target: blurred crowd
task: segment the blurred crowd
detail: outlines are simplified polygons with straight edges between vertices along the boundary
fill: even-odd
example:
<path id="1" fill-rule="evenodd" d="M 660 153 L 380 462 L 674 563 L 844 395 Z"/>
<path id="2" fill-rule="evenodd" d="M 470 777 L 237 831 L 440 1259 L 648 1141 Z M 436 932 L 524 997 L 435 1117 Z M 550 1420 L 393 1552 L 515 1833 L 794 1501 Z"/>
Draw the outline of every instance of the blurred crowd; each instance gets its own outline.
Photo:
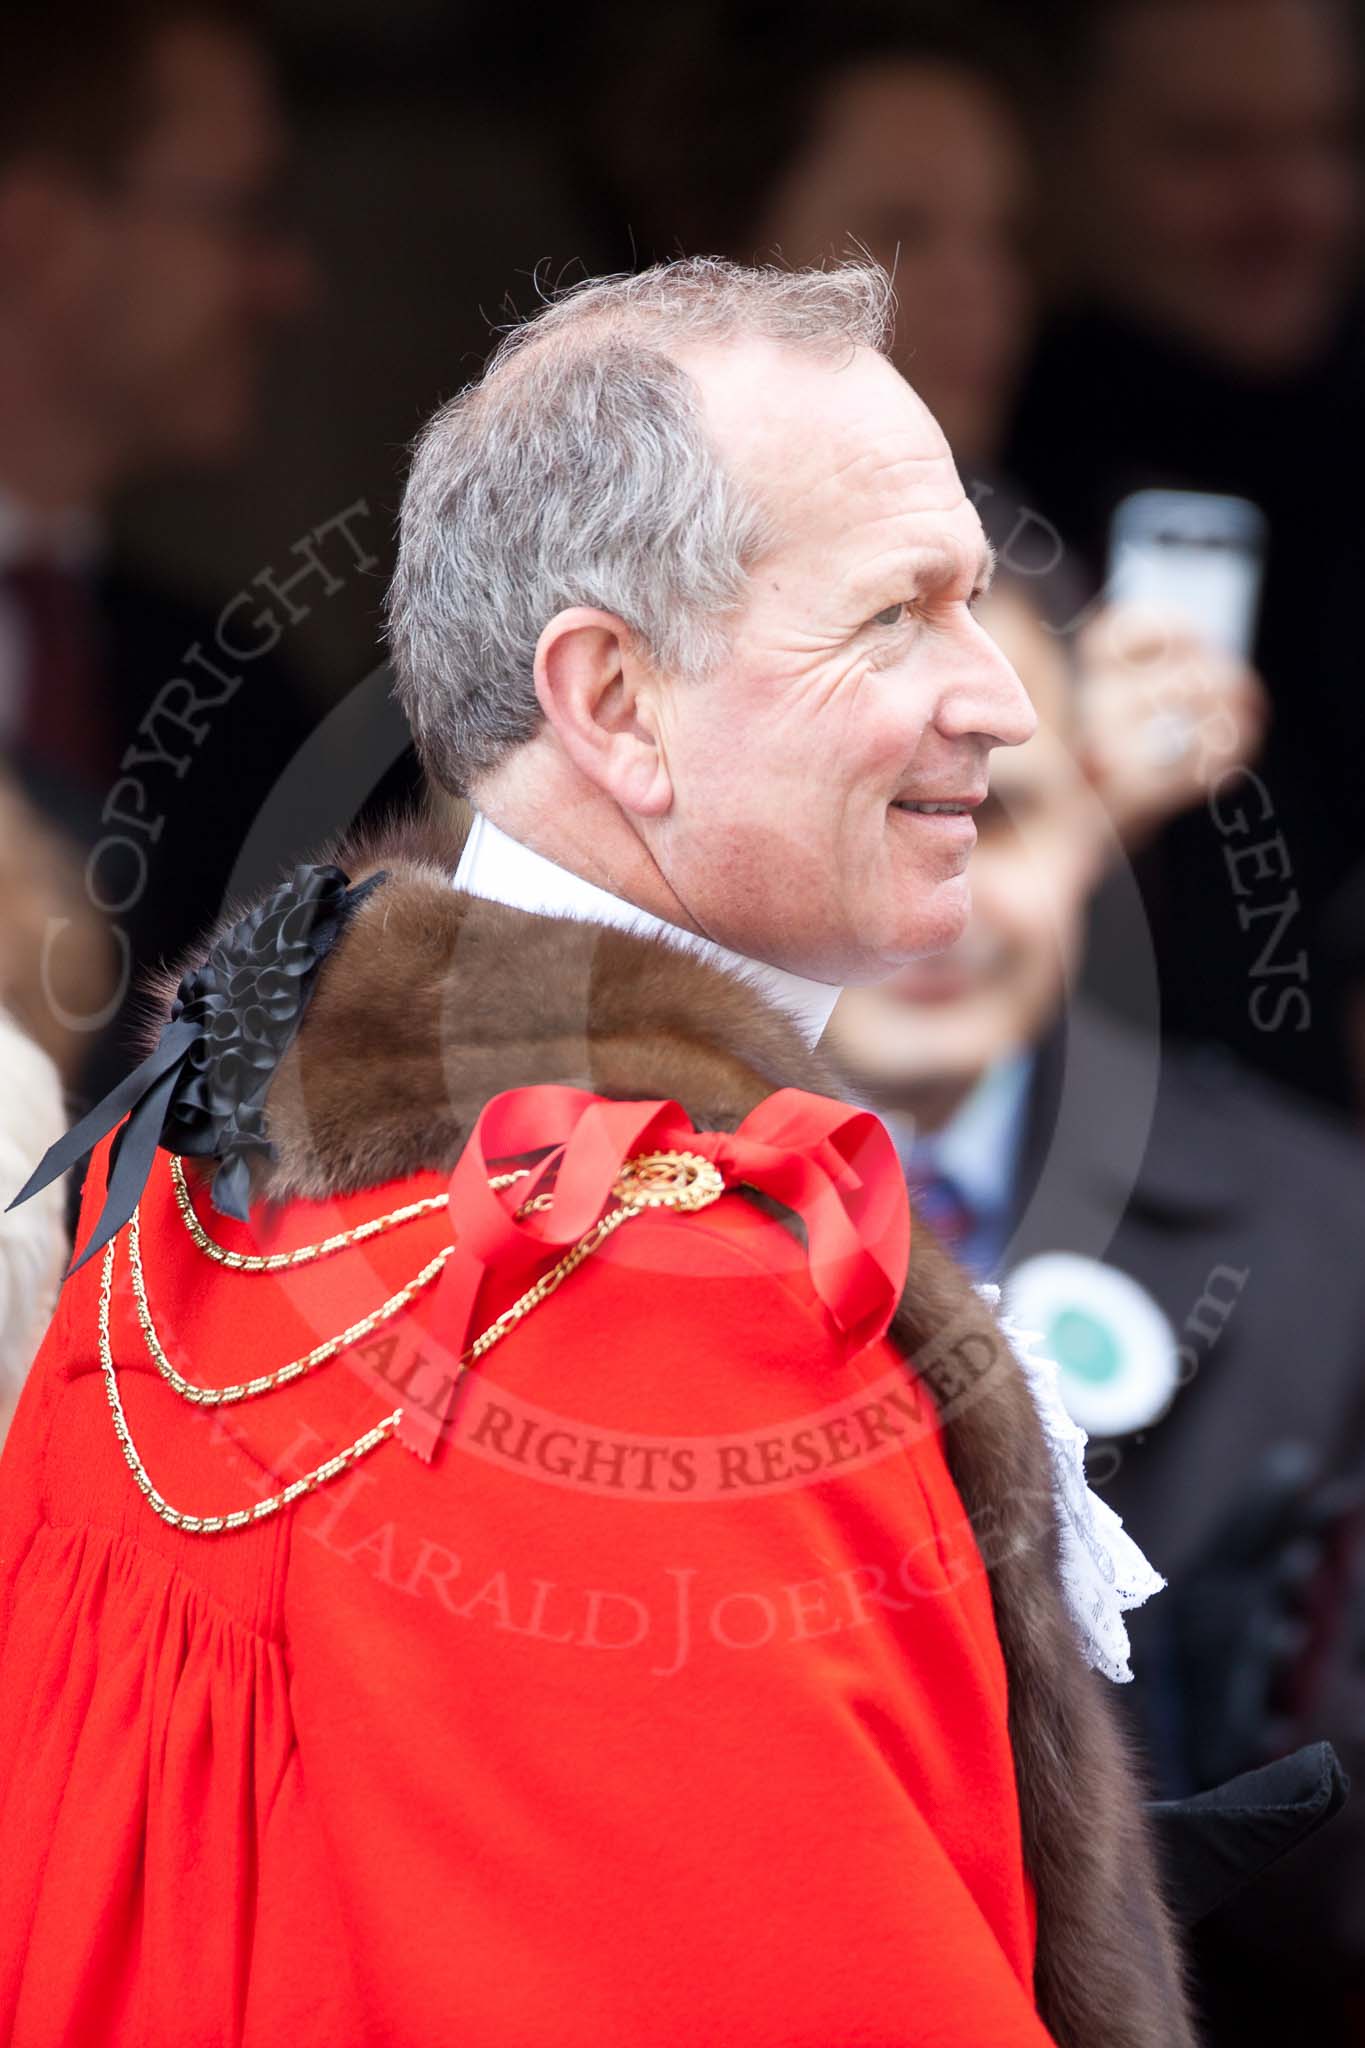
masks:
<path id="1" fill-rule="evenodd" d="M 70 10 L 17 2 L 7 13 L 0 147 L 0 1193 L 10 1193 L 51 1138 L 140 1056 L 146 970 L 182 958 L 219 906 L 359 815 L 419 796 L 418 775 L 384 700 L 375 627 L 407 434 L 474 371 L 499 319 L 554 279 L 699 253 L 806 266 L 868 251 L 895 273 L 898 365 L 939 417 L 1000 559 L 983 614 L 1035 698 L 1038 736 L 996 756 L 974 864 L 974 916 L 959 945 L 839 1004 L 829 1044 L 895 1134 L 911 1187 L 959 1256 L 1049 1340 L 1099 1488 L 1170 1582 L 1134 1620 L 1133 1731 L 1160 1791 L 1197 1790 L 1322 1735 L 1365 1770 L 1365 1147 L 1365 713 L 1356 632 L 1365 538 L 1360 14 L 1345 0 L 1081 0 L 1037 6 L 586 6 L 529 53 L 494 9 L 396 9 L 377 49 L 352 14 L 174 0 Z M 1365 1795 L 1342 1818 L 1199 1932 L 1199 1996 L 1213 2042 L 1365 2039 Z M 1194 594 L 1153 605 L 1126 583 L 1118 544 L 1137 493 L 1255 508 L 1236 562 L 1250 606 L 1240 637 Z M 0 1428 L 50 1309 L 66 1252 L 58 1201 L 0 1225 Z"/>

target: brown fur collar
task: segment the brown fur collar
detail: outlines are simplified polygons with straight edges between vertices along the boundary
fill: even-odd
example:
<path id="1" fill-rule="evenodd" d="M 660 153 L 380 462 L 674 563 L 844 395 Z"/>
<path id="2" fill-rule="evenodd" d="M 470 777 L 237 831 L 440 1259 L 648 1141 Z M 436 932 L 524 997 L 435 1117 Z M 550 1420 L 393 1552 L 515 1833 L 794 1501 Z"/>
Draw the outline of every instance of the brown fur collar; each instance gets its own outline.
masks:
<path id="1" fill-rule="evenodd" d="M 839 1096 L 839 1081 L 781 1012 L 737 979 L 656 939 L 485 903 L 451 887 L 459 840 L 427 824 L 333 853 L 354 882 L 384 867 L 390 878 L 365 901 L 322 970 L 303 1025 L 272 1086 L 267 1117 L 277 1156 L 260 1189 L 278 1199 L 349 1192 L 423 1168 L 452 1168 L 483 1105 L 497 1092 L 533 1082 L 563 1082 L 619 1099 L 678 1099 L 698 1128 L 732 1130 L 769 1092 L 788 1085 Z M 1084 1665 L 1060 1591 L 1049 1462 L 1030 1395 L 989 1310 L 917 1219 L 908 1282 L 892 1333 L 941 1403 L 949 1464 L 991 1574 L 996 1618 L 1009 1678 L 1011 1723 L 1026 1854 L 1038 1901 L 1037 1997 L 1044 2021 L 1063 2048 L 1177 2048 L 1192 2041 L 1174 1940 L 1161 1902 L 1135 1776 L 1101 1680 Z"/>

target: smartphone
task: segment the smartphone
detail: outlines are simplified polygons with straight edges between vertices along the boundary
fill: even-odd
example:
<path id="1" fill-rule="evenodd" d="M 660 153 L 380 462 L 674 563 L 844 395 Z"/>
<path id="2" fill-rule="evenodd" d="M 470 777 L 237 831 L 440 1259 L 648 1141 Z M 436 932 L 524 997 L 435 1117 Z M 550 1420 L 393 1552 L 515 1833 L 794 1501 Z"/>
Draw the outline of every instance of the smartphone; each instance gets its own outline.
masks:
<path id="1" fill-rule="evenodd" d="M 1241 497 L 1177 490 L 1144 490 L 1125 498 L 1116 509 L 1111 527 L 1109 568 L 1105 594 L 1113 601 L 1181 613 L 1208 642 L 1244 659 L 1250 659 L 1257 626 L 1267 529 L 1265 517 L 1256 505 Z"/>

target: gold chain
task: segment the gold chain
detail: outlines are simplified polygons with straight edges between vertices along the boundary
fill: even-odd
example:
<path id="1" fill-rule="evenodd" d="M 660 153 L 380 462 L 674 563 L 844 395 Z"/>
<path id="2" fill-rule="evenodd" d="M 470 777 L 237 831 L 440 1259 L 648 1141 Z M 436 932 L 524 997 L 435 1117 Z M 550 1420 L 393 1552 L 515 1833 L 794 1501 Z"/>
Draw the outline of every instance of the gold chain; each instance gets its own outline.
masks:
<path id="1" fill-rule="evenodd" d="M 383 1233 L 406 1222 L 448 1206 L 448 1191 L 416 1201 L 318 1242 L 290 1251 L 267 1255 L 251 1255 L 226 1249 L 208 1234 L 194 1208 L 181 1155 L 171 1155 L 171 1175 L 179 1213 L 198 1249 L 233 1271 L 274 1272 L 300 1266 Z M 525 1177 L 531 1169 L 525 1168 L 489 1179 L 490 1188 L 501 1189 Z M 541 1206 L 543 1198 L 536 1197 L 535 1204 Z"/>
<path id="2" fill-rule="evenodd" d="M 459 1360 L 461 1373 L 468 1364 L 481 1357 L 535 1307 L 557 1290 L 564 1280 L 623 1223 L 641 1212 L 638 1207 L 624 1206 L 609 1212 L 559 1260 L 553 1268 L 535 1283 L 476 1338 Z"/>
<path id="3" fill-rule="evenodd" d="M 723 1177 L 713 1163 L 694 1153 L 657 1153 L 627 1161 L 613 1189 L 622 1204 L 602 1217 L 557 1263 L 473 1340 L 458 1360 L 451 1391 L 469 1368 L 564 1282 L 624 1222 L 650 1208 L 669 1207 L 688 1212 L 708 1205 L 724 1191 Z M 244 1527 L 263 1519 L 340 1474 L 392 1435 L 404 1416 L 400 1406 L 340 1452 L 251 1509 L 204 1517 L 173 1508 L 155 1487 L 131 1438 L 118 1389 L 110 1338 L 110 1318 L 116 1239 L 106 1247 L 103 1261 L 98 1324 L 100 1363 L 117 1437 L 136 1484 L 160 1519 L 185 1532 L 210 1535 Z M 455 1246 L 445 1246 L 414 1280 L 368 1317 L 291 1364 L 249 1382 L 221 1390 L 195 1386 L 178 1374 L 165 1354 L 150 1316 L 141 1261 L 139 1215 L 136 1208 L 129 1224 L 129 1262 L 138 1317 L 151 1354 L 164 1378 L 187 1400 L 207 1406 L 250 1397 L 301 1375 L 392 1316 L 438 1273 Z M 316 1246 L 250 1263 L 247 1270 L 277 1270 L 280 1264 L 300 1263 L 441 1205 L 448 1197 L 431 1198 Z M 527 1168 L 490 1180 L 490 1186 L 505 1187 L 526 1176 Z M 552 1198 L 542 1193 L 523 1206 L 518 1215 L 546 1207 Z M 243 1256 L 227 1253 L 208 1240 L 208 1247 L 226 1263 L 240 1262 Z M 193 1215 L 186 1188 L 180 1208 L 188 1223 Z M 177 1177 L 177 1195 L 183 1186 L 183 1173 Z"/>
<path id="4" fill-rule="evenodd" d="M 156 1489 L 131 1438 L 118 1389 L 109 1336 L 109 1317 L 116 1240 L 111 1240 L 104 1254 L 99 1310 L 100 1362 L 117 1438 L 136 1484 L 158 1516 L 173 1527 L 191 1533 L 214 1534 L 240 1528 L 262 1520 L 343 1472 L 390 1436 L 403 1418 L 402 1408 L 396 1409 L 345 1449 L 286 1487 L 282 1492 L 257 1502 L 252 1508 L 219 1515 L 197 1516 L 174 1508 Z"/>
<path id="5" fill-rule="evenodd" d="M 230 1405 L 286 1384 L 334 1357 L 344 1347 L 358 1342 L 402 1310 L 437 1277 L 455 1248 L 454 1242 L 444 1245 L 413 1279 L 387 1299 L 379 1308 L 288 1364 L 245 1382 L 222 1388 L 205 1387 L 186 1380 L 171 1363 L 164 1350 L 150 1312 L 141 1255 L 139 1209 L 135 1208 L 129 1224 L 128 1256 L 137 1314 L 149 1352 L 163 1378 L 185 1399 L 200 1406 Z"/>
<path id="6" fill-rule="evenodd" d="M 104 1257 L 99 1310 L 100 1360 L 117 1437 L 134 1478 L 153 1510 L 172 1526 L 191 1533 L 216 1534 L 258 1521 L 336 1476 L 391 1435 L 402 1419 L 403 1409 L 396 1410 L 342 1451 L 278 1493 L 256 1504 L 252 1509 L 204 1517 L 177 1510 L 157 1491 L 132 1441 L 118 1391 L 109 1332 L 115 1241 L 108 1245 Z M 478 1336 L 459 1359 L 451 1388 L 458 1384 L 469 1364 L 483 1355 L 553 1291 L 623 1222 L 642 1212 L 640 1206 L 624 1206 L 607 1213 L 563 1258 Z M 163 1369 L 186 1397 L 204 1402 L 212 1390 L 193 1389 L 166 1362 Z M 159 1367 L 164 1357 L 147 1315 L 143 1323 Z M 248 1383 L 245 1388 L 227 1390 L 237 1398 L 263 1388 L 257 1383 Z M 354 1336 L 352 1332 L 332 1344 L 333 1351 Z M 452 1247 L 448 1247 L 432 1266 L 437 1270 Z M 145 1313 L 145 1298 L 138 1303 L 140 1320 Z M 130 1232 L 130 1265 L 132 1258 L 134 1220 Z M 279 1384 L 279 1374 L 265 1378 Z"/>

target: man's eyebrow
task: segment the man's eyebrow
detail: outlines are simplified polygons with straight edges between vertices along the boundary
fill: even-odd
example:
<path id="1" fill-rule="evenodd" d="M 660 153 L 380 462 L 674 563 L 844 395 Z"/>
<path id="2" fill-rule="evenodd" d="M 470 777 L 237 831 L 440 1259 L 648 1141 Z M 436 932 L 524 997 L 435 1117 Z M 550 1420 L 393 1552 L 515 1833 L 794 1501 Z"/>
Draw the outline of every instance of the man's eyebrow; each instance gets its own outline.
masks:
<path id="1" fill-rule="evenodd" d="M 909 548 L 893 559 L 882 562 L 876 570 L 856 578 L 853 586 L 860 601 L 874 601 L 884 594 L 905 595 L 905 586 L 913 579 L 917 589 L 934 592 L 953 582 L 960 573 L 961 556 L 948 547 L 932 543 Z M 973 588 L 973 597 L 983 595 L 993 579 L 998 563 L 997 551 L 983 535 L 979 556 L 979 566 Z"/>

